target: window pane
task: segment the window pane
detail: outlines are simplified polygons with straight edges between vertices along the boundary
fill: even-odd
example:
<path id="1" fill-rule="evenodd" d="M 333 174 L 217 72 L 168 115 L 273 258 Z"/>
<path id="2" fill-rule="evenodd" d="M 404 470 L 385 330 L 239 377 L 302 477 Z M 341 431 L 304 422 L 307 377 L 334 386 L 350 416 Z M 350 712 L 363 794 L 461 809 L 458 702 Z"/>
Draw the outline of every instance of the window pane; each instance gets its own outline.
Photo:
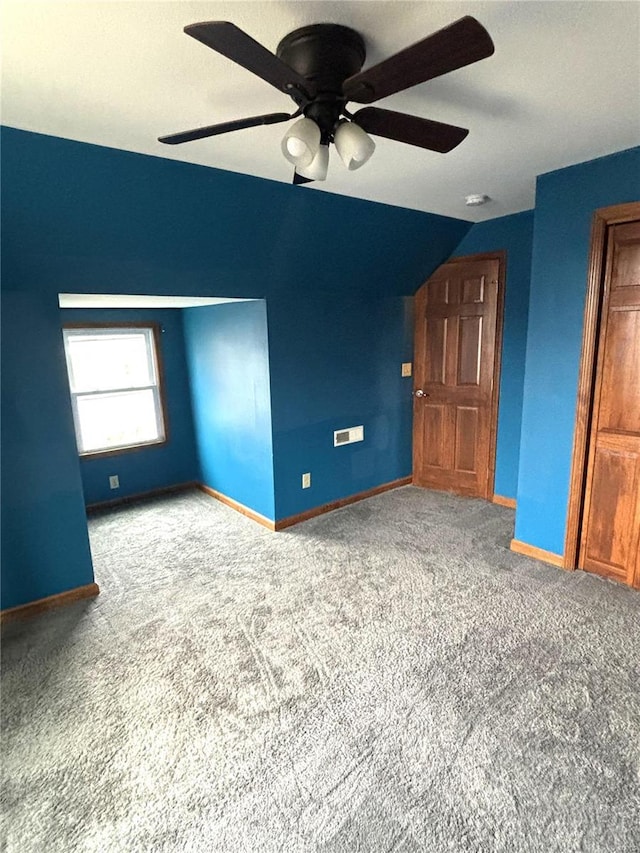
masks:
<path id="1" fill-rule="evenodd" d="M 149 355 L 150 340 L 144 332 L 129 333 L 97 334 L 72 334 L 67 337 L 67 349 L 71 364 L 71 374 L 72 390 L 77 393 L 94 391 L 147 386 L 155 383 Z"/>
<path id="2" fill-rule="evenodd" d="M 150 388 L 146 390 L 83 396 L 77 398 L 77 409 L 80 433 L 80 452 L 87 452 L 132 445 L 159 440 L 165 437 L 159 433 L 155 404 L 155 394 Z"/>

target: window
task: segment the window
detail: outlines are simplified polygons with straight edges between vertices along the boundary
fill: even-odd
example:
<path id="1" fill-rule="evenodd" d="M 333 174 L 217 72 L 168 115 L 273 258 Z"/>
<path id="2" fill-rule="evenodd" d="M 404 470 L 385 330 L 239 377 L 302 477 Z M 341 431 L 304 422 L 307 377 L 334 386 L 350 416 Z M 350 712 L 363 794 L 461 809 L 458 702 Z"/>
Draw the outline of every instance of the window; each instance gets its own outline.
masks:
<path id="1" fill-rule="evenodd" d="M 154 327 L 110 327 L 64 328 L 63 333 L 78 450 L 81 455 L 103 453 L 165 442 L 165 429 Z"/>

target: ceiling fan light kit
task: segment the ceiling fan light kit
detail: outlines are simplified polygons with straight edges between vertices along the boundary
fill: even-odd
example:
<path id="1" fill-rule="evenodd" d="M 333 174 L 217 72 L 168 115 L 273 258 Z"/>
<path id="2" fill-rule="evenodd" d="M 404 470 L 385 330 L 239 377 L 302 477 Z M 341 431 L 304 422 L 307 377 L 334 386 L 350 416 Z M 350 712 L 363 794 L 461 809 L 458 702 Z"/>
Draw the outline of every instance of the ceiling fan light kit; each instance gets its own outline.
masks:
<path id="1" fill-rule="evenodd" d="M 286 159 L 298 168 L 310 165 L 317 153 L 320 146 L 321 134 L 319 127 L 313 120 L 305 117 L 300 119 L 289 128 L 282 141 L 282 150 Z"/>
<path id="2" fill-rule="evenodd" d="M 494 51 L 493 42 L 484 27 L 472 16 L 466 16 L 370 68 L 362 70 L 366 56 L 365 42 L 357 32 L 343 25 L 321 23 L 300 28 L 284 37 L 273 54 L 232 23 L 217 21 L 193 24 L 184 28 L 187 34 L 250 71 L 292 98 L 297 108 L 293 114 L 274 113 L 237 120 L 161 137 L 159 141 L 166 144 L 177 144 L 246 128 L 285 121 L 304 115 L 286 133 L 282 142 L 282 153 L 295 166 L 294 184 L 326 179 L 330 144 L 334 143 L 341 159 L 349 170 L 358 169 L 369 160 L 375 148 L 372 134 L 444 154 L 459 145 L 468 133 L 467 129 L 376 107 L 366 107 L 351 115 L 346 103 L 368 104 L 491 56 Z"/>
<path id="3" fill-rule="evenodd" d="M 339 122 L 334 135 L 334 144 L 339 155 L 346 167 L 351 171 L 359 168 L 369 160 L 375 149 L 375 144 L 369 135 L 355 123 L 344 120 Z"/>
<path id="4" fill-rule="evenodd" d="M 305 117 L 294 124 L 287 132 L 282 142 L 282 150 L 286 159 L 294 165 L 297 173 L 311 180 L 321 181 L 326 179 L 329 159 L 329 141 L 321 142 L 322 134 L 317 124 L 311 119 Z M 375 143 L 359 126 L 346 120 L 340 120 L 334 134 L 331 138 L 344 165 L 350 170 L 358 169 L 369 160 L 375 149 Z"/>
<path id="5" fill-rule="evenodd" d="M 309 181 L 323 181 L 327 178 L 329 159 L 329 146 L 321 143 L 315 156 L 309 166 L 303 167 L 296 165 L 296 172 Z"/>

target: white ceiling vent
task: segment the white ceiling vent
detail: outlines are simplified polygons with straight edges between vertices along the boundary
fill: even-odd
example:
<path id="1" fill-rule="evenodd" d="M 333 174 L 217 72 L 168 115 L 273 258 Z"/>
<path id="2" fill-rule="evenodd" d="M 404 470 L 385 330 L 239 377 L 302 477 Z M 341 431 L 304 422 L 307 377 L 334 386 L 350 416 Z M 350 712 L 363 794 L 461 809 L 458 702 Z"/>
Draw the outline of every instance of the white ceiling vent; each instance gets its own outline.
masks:
<path id="1" fill-rule="evenodd" d="M 363 426 L 358 426 L 347 429 L 334 431 L 334 446 L 339 446 L 356 442 L 363 441 L 364 437 L 364 430 Z"/>

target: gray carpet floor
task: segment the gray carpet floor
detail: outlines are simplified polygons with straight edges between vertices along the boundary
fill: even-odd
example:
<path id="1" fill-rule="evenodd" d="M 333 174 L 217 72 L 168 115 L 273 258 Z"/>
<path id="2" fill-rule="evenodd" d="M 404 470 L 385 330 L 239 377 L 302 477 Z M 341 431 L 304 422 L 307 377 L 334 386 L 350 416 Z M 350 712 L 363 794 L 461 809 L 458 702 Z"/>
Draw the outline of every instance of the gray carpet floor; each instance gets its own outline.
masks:
<path id="1" fill-rule="evenodd" d="M 4 850 L 13 853 L 184 851 L 191 853 L 295 853 L 305 851 L 388 853 L 471 851 L 475 853 L 638 853 L 640 846 L 640 593 L 582 573 L 567 573 L 509 552 L 514 512 L 491 504 L 405 487 L 274 534 L 197 491 L 95 515 L 89 524 L 100 598 L 9 627 L 4 633 L 2 698 Z"/>

